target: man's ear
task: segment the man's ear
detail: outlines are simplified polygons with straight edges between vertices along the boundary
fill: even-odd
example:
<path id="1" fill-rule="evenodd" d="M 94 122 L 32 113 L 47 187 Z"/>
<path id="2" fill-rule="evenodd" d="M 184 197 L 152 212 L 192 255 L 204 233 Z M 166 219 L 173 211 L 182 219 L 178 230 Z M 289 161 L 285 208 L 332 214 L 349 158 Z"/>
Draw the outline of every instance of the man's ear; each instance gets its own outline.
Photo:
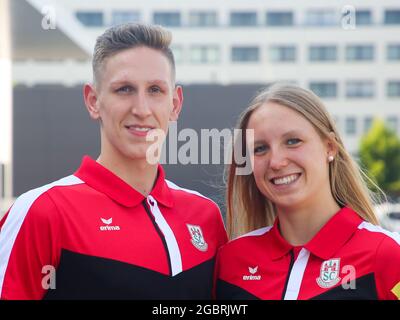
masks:
<path id="1" fill-rule="evenodd" d="M 84 101 L 87 109 L 92 119 L 97 120 L 100 118 L 98 107 L 97 98 L 97 92 L 95 86 L 92 84 L 86 83 L 83 88 Z"/>
<path id="2" fill-rule="evenodd" d="M 169 120 L 172 121 L 176 121 L 178 118 L 182 108 L 183 102 L 183 90 L 181 86 L 176 86 L 175 90 L 174 88 L 173 99 L 173 108 L 170 114 L 170 116 Z"/>

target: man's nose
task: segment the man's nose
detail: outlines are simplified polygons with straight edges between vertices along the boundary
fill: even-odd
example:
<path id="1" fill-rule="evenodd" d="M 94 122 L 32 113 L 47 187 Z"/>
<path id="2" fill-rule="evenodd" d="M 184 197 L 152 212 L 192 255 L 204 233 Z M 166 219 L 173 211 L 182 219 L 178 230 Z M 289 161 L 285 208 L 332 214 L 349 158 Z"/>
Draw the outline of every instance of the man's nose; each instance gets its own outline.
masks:
<path id="1" fill-rule="evenodd" d="M 146 117 L 150 115 L 151 113 L 149 97 L 144 92 L 140 92 L 136 95 L 136 99 L 132 102 L 132 106 L 131 111 L 135 116 L 142 117 Z"/>

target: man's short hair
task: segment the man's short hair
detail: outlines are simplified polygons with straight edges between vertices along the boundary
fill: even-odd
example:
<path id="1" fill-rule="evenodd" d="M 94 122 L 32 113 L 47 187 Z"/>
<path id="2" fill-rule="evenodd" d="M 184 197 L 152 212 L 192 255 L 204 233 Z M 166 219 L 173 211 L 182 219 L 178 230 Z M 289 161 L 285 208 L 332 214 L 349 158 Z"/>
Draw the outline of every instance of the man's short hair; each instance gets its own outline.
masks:
<path id="1" fill-rule="evenodd" d="M 169 46 L 171 45 L 172 33 L 158 25 L 149 25 L 138 23 L 128 23 L 125 24 L 114 26 L 108 29 L 101 35 L 97 38 L 94 50 L 92 63 L 93 73 L 93 80 L 95 85 L 99 84 L 105 61 L 110 57 L 123 50 L 138 47 L 148 47 L 160 51 L 167 58 L 170 63 L 173 83 L 175 80 L 175 63 L 173 53 Z"/>

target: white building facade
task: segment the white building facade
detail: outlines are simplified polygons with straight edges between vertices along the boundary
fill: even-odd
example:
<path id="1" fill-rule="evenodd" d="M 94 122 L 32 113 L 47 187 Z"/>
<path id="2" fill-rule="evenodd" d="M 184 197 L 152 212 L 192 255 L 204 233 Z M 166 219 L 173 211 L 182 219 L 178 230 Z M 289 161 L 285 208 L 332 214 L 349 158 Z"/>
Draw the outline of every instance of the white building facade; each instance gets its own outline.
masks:
<path id="1" fill-rule="evenodd" d="M 66 85 L 73 85 L 87 82 L 91 73 L 90 57 L 96 37 L 109 26 L 129 21 L 139 21 L 164 25 L 173 32 L 173 46 L 177 64 L 177 79 L 181 84 L 202 83 L 238 84 L 243 83 L 269 83 L 277 81 L 289 81 L 311 89 L 321 96 L 334 116 L 349 148 L 355 153 L 361 135 L 370 127 L 372 117 L 379 116 L 386 120 L 396 131 L 400 132 L 400 3 L 396 0 L 326 1 L 318 0 L 296 1 L 254 0 L 250 1 L 238 0 L 185 0 L 109 1 L 103 0 L 89 1 L 67 0 L 47 1 L 29 0 L 27 2 L 41 12 L 48 12 L 42 8 L 52 8 L 55 16 L 56 27 L 68 37 L 85 53 L 86 57 L 50 57 L 42 60 L 34 59 L 21 59 L 14 63 L 13 74 L 14 84 L 62 83 Z M 41 33 L 51 33 L 51 29 Z"/>
<path id="2" fill-rule="evenodd" d="M 368 130 L 374 117 L 381 117 L 400 135 L 400 0 L 353 0 L 345 1 L 303 0 L 151 0 L 141 1 L 107 0 L 17 0 L 26 3 L 15 8 L 12 17 L 24 10 L 24 21 L 37 27 L 28 29 L 32 32 L 30 39 L 25 33 L 19 33 L 21 41 L 14 44 L 12 83 L 30 85 L 54 83 L 70 86 L 90 81 L 91 69 L 90 60 L 96 37 L 108 27 L 119 23 L 136 21 L 160 24 L 172 31 L 178 82 L 184 85 L 201 83 L 236 84 L 256 83 L 267 84 L 278 81 L 289 81 L 313 90 L 324 100 L 330 112 L 334 115 L 347 147 L 356 155 L 361 136 Z M 12 28 L 18 34 L 18 28 Z"/>

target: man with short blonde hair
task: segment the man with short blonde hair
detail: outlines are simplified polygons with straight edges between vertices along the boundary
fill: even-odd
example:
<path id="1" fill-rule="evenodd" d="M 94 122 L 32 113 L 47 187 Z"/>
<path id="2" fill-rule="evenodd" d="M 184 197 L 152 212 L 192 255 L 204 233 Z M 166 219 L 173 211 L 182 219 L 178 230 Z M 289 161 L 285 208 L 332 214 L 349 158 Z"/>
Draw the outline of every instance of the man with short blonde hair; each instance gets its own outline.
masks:
<path id="1" fill-rule="evenodd" d="M 171 34 L 161 27 L 138 24 L 129 24 L 111 28 L 97 39 L 93 60 L 93 83 L 84 85 L 84 100 L 91 118 L 100 123 L 101 151 L 96 161 L 85 155 L 80 168 L 72 175 L 21 195 L 0 223 L 0 298 L 8 299 L 211 299 L 212 293 L 214 259 L 217 249 L 228 240 L 218 206 L 197 192 L 181 188 L 166 179 L 162 165 L 148 161 L 147 154 L 152 144 L 148 137 L 155 131 L 167 133 L 169 121 L 177 121 L 183 102 L 182 88 L 175 85 L 175 66 L 170 46 Z"/>

